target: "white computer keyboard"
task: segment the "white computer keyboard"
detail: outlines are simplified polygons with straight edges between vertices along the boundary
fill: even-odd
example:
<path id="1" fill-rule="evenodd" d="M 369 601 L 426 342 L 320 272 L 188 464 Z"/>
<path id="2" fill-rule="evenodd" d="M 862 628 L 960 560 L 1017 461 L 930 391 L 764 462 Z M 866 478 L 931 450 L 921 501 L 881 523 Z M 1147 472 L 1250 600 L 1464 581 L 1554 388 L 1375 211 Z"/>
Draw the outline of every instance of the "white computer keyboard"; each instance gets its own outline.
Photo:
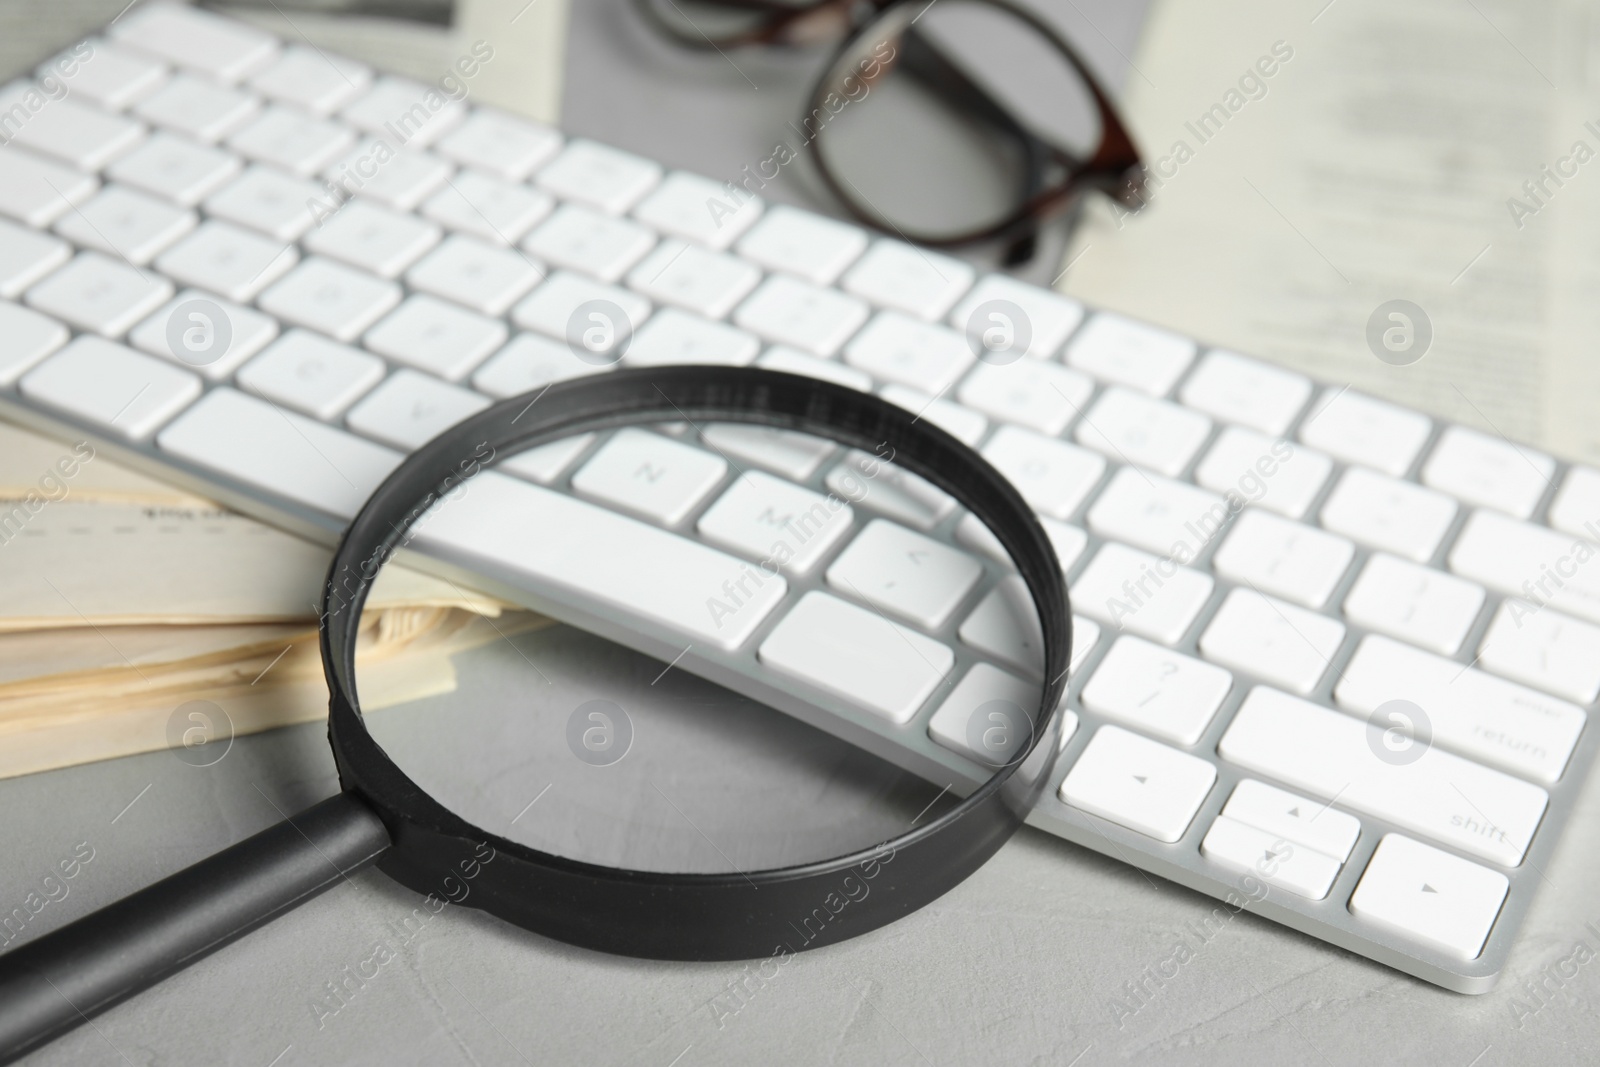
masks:
<path id="1" fill-rule="evenodd" d="M 1078 618 L 1063 757 L 1032 822 L 1048 831 L 1454 990 L 1482 992 L 1496 979 L 1596 750 L 1585 724 L 1600 684 L 1600 472 L 1236 355 L 812 214 L 751 200 L 719 220 L 705 207 L 724 187 L 641 158 L 429 91 L 207 13 L 150 3 L 0 94 L 0 413 L 52 433 L 90 437 L 111 454 L 288 528 L 330 540 L 405 452 L 488 403 L 585 371 L 564 338 L 573 310 L 590 299 L 611 301 L 634 325 L 624 365 L 706 362 L 774 367 L 878 391 L 966 440 L 1016 483 L 1055 540 Z M 1025 691 L 1034 663 L 1007 617 L 1019 588 L 988 555 L 985 533 L 930 486 L 900 478 L 818 531 L 782 586 L 771 582 L 728 629 L 638 587 L 616 590 L 614 559 L 508 553 L 501 573 L 524 601 L 768 701 L 932 778 L 966 773 L 964 715 L 991 695 Z M 538 505 L 567 536 L 719 576 L 765 554 L 764 509 L 806 509 L 863 458 L 749 427 L 619 431 L 522 456 L 484 490 Z M 1024 310 L 1032 357 L 1005 365 L 976 361 L 964 333 L 972 308 L 999 298 Z M 173 310 L 192 298 L 220 305 L 231 329 L 226 356 L 196 368 L 173 355 Z M 1426 709 L 1431 745 L 1368 722 L 1393 698 Z M 630 475 L 644 459 L 663 474 L 645 493 Z M 908 582 L 894 571 L 913 549 L 926 565 Z"/>

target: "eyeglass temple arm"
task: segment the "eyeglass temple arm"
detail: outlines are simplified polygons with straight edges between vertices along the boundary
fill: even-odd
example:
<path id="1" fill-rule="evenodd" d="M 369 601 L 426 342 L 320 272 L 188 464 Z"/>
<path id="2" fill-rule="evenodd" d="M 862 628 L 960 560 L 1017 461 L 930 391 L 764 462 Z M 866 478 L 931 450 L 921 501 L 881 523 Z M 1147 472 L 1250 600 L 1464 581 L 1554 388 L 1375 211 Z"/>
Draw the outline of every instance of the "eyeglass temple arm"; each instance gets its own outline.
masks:
<path id="1" fill-rule="evenodd" d="M 342 792 L 150 886 L 0 956 L 0 1064 L 13 1061 L 326 890 L 376 860 L 391 844 L 387 831 L 370 806 Z"/>

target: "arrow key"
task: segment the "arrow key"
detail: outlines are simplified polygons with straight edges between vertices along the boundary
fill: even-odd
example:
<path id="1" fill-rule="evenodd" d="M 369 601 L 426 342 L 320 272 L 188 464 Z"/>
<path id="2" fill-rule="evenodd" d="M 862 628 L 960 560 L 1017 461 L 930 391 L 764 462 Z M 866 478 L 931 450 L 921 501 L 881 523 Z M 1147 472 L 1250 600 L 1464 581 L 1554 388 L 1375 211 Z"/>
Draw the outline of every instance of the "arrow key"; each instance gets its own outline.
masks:
<path id="1" fill-rule="evenodd" d="M 1339 860 L 1225 816 L 1218 816 L 1201 845 L 1201 852 L 1216 863 L 1254 875 L 1270 885 L 1310 899 L 1325 898 L 1342 865 Z"/>
<path id="2" fill-rule="evenodd" d="M 1349 903 L 1350 911 L 1368 922 L 1457 958 L 1469 961 L 1479 956 L 1508 891 L 1508 879 L 1498 872 L 1397 834 L 1387 834 L 1380 843 Z"/>
<path id="3" fill-rule="evenodd" d="M 1215 781 L 1216 773 L 1213 764 L 1112 725 L 1101 726 L 1061 784 L 1059 796 L 1065 803 L 1161 841 L 1177 842 L 1183 835 Z"/>
<path id="4" fill-rule="evenodd" d="M 1237 786 L 1221 812 L 1234 820 L 1334 858 L 1342 863 L 1348 858 L 1359 834 L 1360 824 L 1357 818 L 1320 801 L 1314 801 L 1252 779 L 1243 779 Z"/>

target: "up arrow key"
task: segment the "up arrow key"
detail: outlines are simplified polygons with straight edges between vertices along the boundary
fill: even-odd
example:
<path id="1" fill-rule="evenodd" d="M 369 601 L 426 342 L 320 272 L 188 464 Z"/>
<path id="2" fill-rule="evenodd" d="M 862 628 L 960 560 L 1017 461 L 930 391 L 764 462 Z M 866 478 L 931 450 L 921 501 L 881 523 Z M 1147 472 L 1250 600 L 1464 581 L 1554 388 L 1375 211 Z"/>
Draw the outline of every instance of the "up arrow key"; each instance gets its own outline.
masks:
<path id="1" fill-rule="evenodd" d="M 1426 883 L 1422 884 L 1422 892 L 1426 893 L 1437 894 L 1438 891 Z"/>

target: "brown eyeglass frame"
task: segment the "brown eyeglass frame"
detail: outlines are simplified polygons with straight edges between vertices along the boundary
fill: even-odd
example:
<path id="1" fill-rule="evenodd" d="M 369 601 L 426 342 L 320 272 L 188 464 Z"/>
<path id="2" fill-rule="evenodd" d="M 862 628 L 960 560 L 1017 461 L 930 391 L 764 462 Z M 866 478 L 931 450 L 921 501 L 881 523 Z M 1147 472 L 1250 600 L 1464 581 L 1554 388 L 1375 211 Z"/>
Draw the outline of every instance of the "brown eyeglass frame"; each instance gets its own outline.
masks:
<path id="1" fill-rule="evenodd" d="M 824 0 L 804 6 L 773 0 L 700 0 L 760 16 L 751 27 L 716 38 L 688 34 L 661 14 L 661 0 L 636 0 L 636 4 L 658 30 L 682 46 L 704 50 L 754 46 L 799 47 L 845 36 L 812 91 L 807 116 L 817 114 L 844 79 L 836 76 L 841 60 L 855 52 L 864 38 L 880 35 L 907 45 L 895 62 L 953 104 L 1018 141 L 1027 161 L 1019 206 L 1008 216 L 984 228 L 953 233 L 908 232 L 880 213 L 861 193 L 851 191 L 829 163 L 821 138 L 814 142 L 817 170 L 827 188 L 854 217 L 877 230 L 932 247 L 955 247 L 995 241 L 1007 242 L 1003 260 L 1008 267 L 1032 259 L 1040 225 L 1066 211 L 1083 190 L 1100 190 L 1134 211 L 1143 203 L 1143 165 L 1136 146 L 1110 100 L 1070 43 L 1040 18 L 1009 0 L 967 0 L 997 8 L 1029 26 L 1065 58 L 1086 87 L 1097 109 L 1101 132 L 1098 146 L 1084 159 L 1037 136 L 911 25 L 929 5 L 925 0 Z M 1046 176 L 1054 167 L 1065 179 L 1047 183 Z M 881 80 L 887 69 L 864 81 Z"/>

